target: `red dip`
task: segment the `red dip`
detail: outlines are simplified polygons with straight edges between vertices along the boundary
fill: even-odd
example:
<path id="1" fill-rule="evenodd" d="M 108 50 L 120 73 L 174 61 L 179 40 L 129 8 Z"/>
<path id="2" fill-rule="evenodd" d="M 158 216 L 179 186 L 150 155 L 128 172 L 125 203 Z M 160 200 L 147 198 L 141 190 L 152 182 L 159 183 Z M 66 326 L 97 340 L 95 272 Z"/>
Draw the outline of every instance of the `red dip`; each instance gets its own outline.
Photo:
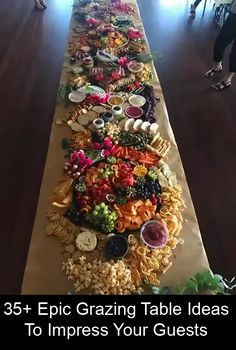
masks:
<path id="1" fill-rule="evenodd" d="M 141 231 L 141 237 L 143 240 L 149 247 L 158 248 L 162 247 L 166 245 L 169 237 L 167 228 L 161 223 L 157 221 L 150 221 L 143 225 L 143 227 Z"/>

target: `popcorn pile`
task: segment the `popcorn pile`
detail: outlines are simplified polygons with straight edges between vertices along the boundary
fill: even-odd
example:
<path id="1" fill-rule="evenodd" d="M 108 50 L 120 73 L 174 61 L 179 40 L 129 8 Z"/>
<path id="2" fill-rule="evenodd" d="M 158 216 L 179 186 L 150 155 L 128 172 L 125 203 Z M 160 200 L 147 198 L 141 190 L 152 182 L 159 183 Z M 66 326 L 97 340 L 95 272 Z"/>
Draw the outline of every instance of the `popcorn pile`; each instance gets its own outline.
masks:
<path id="1" fill-rule="evenodd" d="M 133 280 L 131 271 L 125 264 L 122 260 L 116 261 L 111 260 L 108 262 L 102 262 L 101 260 L 95 259 L 91 262 L 87 262 L 85 256 L 81 256 L 76 264 L 74 263 L 72 259 L 68 259 L 68 261 L 64 263 L 62 269 L 66 274 L 70 280 L 75 280 L 74 286 L 77 293 L 88 290 L 93 294 L 108 295 L 125 295 L 134 293 L 139 295 L 143 290 L 140 286 L 135 284 Z"/>

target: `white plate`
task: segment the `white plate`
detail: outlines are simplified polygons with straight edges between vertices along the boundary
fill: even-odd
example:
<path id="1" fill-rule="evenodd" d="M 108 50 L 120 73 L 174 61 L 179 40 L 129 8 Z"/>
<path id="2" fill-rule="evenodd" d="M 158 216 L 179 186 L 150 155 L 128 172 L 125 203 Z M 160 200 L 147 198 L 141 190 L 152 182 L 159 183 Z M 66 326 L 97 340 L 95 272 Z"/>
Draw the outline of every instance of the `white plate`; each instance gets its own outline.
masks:
<path id="1" fill-rule="evenodd" d="M 99 60 L 103 62 L 114 62 L 118 60 L 118 57 L 110 54 L 106 52 L 101 51 L 103 50 L 98 50 L 96 55 Z"/>
<path id="2" fill-rule="evenodd" d="M 83 101 L 86 97 L 86 94 L 82 92 L 78 91 L 72 91 L 68 96 L 69 100 L 75 103 L 79 103 Z"/>
<path id="3" fill-rule="evenodd" d="M 128 16 L 122 15 L 118 15 L 117 17 L 116 15 L 116 20 L 119 22 L 123 22 L 128 21 L 129 17 L 128 19 Z"/>
<path id="4" fill-rule="evenodd" d="M 101 87 L 93 85 L 89 85 L 81 87 L 77 90 L 80 92 L 87 94 L 98 93 L 105 94 L 105 92 Z"/>
<path id="5" fill-rule="evenodd" d="M 90 121 L 89 117 L 85 114 L 84 115 L 80 115 L 77 119 L 79 124 L 83 126 L 83 127 L 88 125 Z"/>
<path id="6" fill-rule="evenodd" d="M 99 114 L 100 113 L 102 113 L 106 111 L 107 109 L 105 107 L 101 106 L 95 106 L 92 108 L 92 112 L 93 111 Z"/>
<path id="7" fill-rule="evenodd" d="M 84 71 L 83 67 L 79 66 L 72 66 L 71 71 L 73 74 L 80 74 Z"/>
<path id="8" fill-rule="evenodd" d="M 124 98 L 121 96 L 117 94 L 113 94 L 115 95 L 111 95 L 108 100 L 108 104 L 112 106 L 120 106 L 124 104 Z M 112 100 L 117 99 L 118 102 L 119 100 L 121 101 L 118 103 L 119 102 L 112 103 L 111 100 L 114 99 Z"/>
<path id="9" fill-rule="evenodd" d="M 141 62 L 137 62 L 131 61 L 127 66 L 128 70 L 135 74 L 138 73 L 142 71 L 144 67 L 144 64 Z M 136 64 L 139 68 L 135 67 Z"/>

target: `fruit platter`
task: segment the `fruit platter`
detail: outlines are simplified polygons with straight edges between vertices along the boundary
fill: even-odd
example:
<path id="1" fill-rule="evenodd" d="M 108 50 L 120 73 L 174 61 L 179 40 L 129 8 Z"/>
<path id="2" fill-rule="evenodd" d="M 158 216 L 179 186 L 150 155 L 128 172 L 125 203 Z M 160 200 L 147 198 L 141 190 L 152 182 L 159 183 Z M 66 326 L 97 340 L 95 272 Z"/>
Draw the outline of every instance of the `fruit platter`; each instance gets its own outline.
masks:
<path id="1" fill-rule="evenodd" d="M 114 26 L 115 27 L 112 26 L 108 27 L 104 27 L 102 31 L 102 46 L 105 48 L 109 48 L 112 50 L 121 48 L 127 45 L 128 43 L 128 37 L 125 31 L 121 31 L 121 29 L 118 29 Z"/>
<path id="2" fill-rule="evenodd" d="M 158 97 L 152 84 L 153 68 L 147 57 L 151 56 L 143 41 L 143 33 L 135 28 L 120 29 L 113 24 L 115 18 L 122 23 L 129 20 L 133 23 L 133 7 L 121 1 L 102 1 L 103 15 L 99 12 L 100 7 L 88 0 L 80 3 L 74 10 L 76 14 L 75 30 L 79 13 L 81 25 L 85 27 L 82 33 L 75 32 L 68 48 L 68 79 L 60 88 L 61 100 L 66 103 L 65 116 L 55 122 L 61 127 L 69 128 L 70 136 L 63 138 L 61 143 L 65 153 L 65 160 L 62 174 L 50 198 L 50 207 L 47 214 L 49 221 L 45 234 L 58 239 L 63 249 L 63 270 L 68 279 L 72 280 L 75 293 L 108 294 L 124 294 L 143 293 L 150 286 L 159 286 L 160 276 L 168 270 L 173 263 L 173 250 L 184 241 L 180 237 L 183 221 L 182 212 L 185 206 L 181 187 L 175 174 L 168 165 L 168 153 L 172 143 L 163 137 L 158 122 Z"/>

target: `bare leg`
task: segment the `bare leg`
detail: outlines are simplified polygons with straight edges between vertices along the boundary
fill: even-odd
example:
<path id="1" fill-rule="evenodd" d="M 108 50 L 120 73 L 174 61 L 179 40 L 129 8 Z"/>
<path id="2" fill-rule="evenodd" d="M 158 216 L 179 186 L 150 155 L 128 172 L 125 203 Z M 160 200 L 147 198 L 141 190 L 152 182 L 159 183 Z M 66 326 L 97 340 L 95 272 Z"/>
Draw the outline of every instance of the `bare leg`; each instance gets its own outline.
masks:
<path id="1" fill-rule="evenodd" d="M 213 55 L 213 59 L 215 63 L 213 67 L 208 71 L 205 74 L 206 77 L 211 77 L 217 72 L 221 71 L 222 69 L 222 61 L 224 53 L 225 50 L 228 45 L 234 40 L 235 26 L 236 23 L 234 17 L 230 15 L 226 21 L 225 22 L 220 32 L 215 41 L 214 46 Z M 232 49 L 231 56 L 232 58 L 230 59 L 231 65 L 235 66 L 234 62 L 236 58 L 233 50 Z M 229 71 L 234 72 L 235 70 L 230 67 Z M 235 47 L 235 54 L 236 52 L 236 45 Z"/>
<path id="2" fill-rule="evenodd" d="M 233 46 L 230 54 L 229 61 L 229 72 L 225 75 L 224 79 L 216 84 L 212 85 L 212 88 L 218 91 L 220 91 L 227 87 L 230 87 L 231 85 L 232 78 L 233 78 L 236 72 L 236 40 L 234 40 Z"/>
<path id="3" fill-rule="evenodd" d="M 235 72 L 231 72 L 227 74 L 226 74 L 224 78 L 225 79 L 223 79 L 226 84 L 229 83 L 231 83 L 231 81 L 233 77 L 235 74 Z"/>
<path id="4" fill-rule="evenodd" d="M 231 81 L 233 77 L 235 74 L 234 72 L 230 72 L 225 75 L 224 79 L 215 84 L 212 85 L 212 87 L 214 90 L 221 91 L 225 89 L 225 88 L 229 88 L 231 85 Z"/>

